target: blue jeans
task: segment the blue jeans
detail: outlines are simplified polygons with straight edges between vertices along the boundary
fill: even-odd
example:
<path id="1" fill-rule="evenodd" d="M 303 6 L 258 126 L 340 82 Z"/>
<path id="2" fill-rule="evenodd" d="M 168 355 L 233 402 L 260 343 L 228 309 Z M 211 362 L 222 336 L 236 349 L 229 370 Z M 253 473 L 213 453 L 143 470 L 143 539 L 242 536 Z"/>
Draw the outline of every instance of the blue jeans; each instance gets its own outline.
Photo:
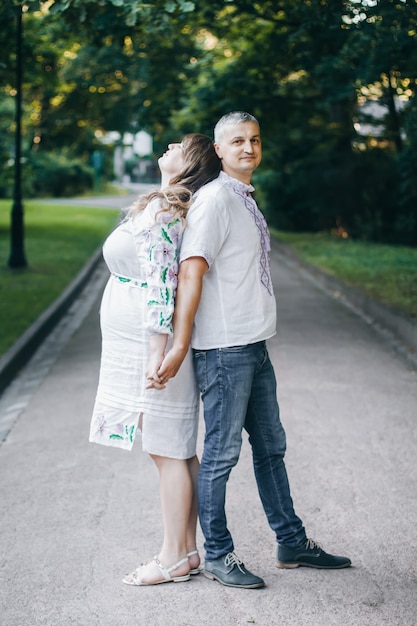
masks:
<path id="1" fill-rule="evenodd" d="M 206 431 L 199 475 L 199 519 L 205 539 L 206 560 L 214 560 L 234 550 L 233 540 L 227 526 L 225 507 L 226 486 L 231 470 L 237 463 L 241 451 L 243 427 L 247 432 L 252 449 L 254 471 L 261 500 L 270 526 L 274 532 L 279 543 L 292 547 L 299 545 L 306 537 L 302 521 L 295 515 L 284 460 L 286 445 L 286 437 L 279 415 L 279 408 L 276 395 L 276 381 L 274 372 L 264 341 L 255 344 L 193 352 L 195 371 L 203 402 Z"/>

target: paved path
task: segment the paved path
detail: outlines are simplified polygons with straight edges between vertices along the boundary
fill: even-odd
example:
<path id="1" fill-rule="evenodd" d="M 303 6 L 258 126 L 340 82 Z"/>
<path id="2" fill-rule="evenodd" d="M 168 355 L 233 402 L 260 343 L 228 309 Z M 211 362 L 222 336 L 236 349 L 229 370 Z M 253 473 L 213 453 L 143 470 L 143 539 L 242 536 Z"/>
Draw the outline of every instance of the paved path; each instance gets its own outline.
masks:
<path id="1" fill-rule="evenodd" d="M 151 189 L 158 188 L 158 184 L 144 183 L 130 183 L 125 187 L 126 191 L 126 195 L 105 196 L 79 197 L 77 198 L 52 198 L 42 199 L 42 204 L 67 205 L 82 206 L 96 208 L 123 209 L 131 205 L 139 194 L 146 193 Z"/>
<path id="2" fill-rule="evenodd" d="M 261 509 L 252 472 L 249 447 L 246 441 L 239 464 L 231 476 L 228 495 L 228 518 L 238 552 L 249 568 L 266 579 L 265 590 L 228 589 L 199 575 L 186 584 L 167 584 L 152 588 L 131 588 L 121 584 L 122 575 L 157 552 L 161 536 L 157 474 L 150 459 L 137 447 L 130 453 L 87 443 L 89 421 L 97 382 L 99 354 L 98 306 L 105 273 L 99 266 L 91 284 L 0 400 L 0 416 L 9 420 L 10 434 L 0 447 L 0 626 L 240 626 L 251 624 L 262 626 L 415 626 L 417 622 L 417 395 L 416 374 L 369 325 L 310 281 L 283 257 L 273 251 L 272 266 L 279 311 L 279 334 L 268 343 L 278 378 L 281 410 L 288 437 L 287 465 L 296 509 L 306 525 L 309 534 L 330 551 L 351 556 L 354 567 L 343 571 L 279 570 L 274 566 L 275 542 Z"/>

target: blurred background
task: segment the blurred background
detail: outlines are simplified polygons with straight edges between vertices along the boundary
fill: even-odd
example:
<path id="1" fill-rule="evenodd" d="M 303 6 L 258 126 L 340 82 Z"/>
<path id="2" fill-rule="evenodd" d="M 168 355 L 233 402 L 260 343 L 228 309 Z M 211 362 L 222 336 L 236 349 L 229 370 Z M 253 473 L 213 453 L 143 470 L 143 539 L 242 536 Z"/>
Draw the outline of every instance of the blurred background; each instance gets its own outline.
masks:
<path id="1" fill-rule="evenodd" d="M 44 2 L 3 0 L 0 7 L 0 198 L 12 197 L 14 182 L 17 80 L 17 57 L 21 54 L 22 68 L 21 142 L 22 192 L 25 197 L 73 195 L 112 181 L 154 182 L 159 179 L 155 161 L 169 141 L 177 141 L 186 132 L 201 132 L 212 135 L 213 125 L 222 114 L 237 109 L 247 110 L 259 119 L 263 135 L 264 161 L 254 180 L 258 200 L 271 226 L 284 230 L 309 231 L 332 229 L 341 236 L 408 245 L 417 243 L 417 2 L 408 0 L 278 0 L 251 2 L 244 0 L 156 0 L 150 3 L 139 0 L 49 0 Z M 19 11 L 23 20 L 20 40 L 16 28 Z"/>

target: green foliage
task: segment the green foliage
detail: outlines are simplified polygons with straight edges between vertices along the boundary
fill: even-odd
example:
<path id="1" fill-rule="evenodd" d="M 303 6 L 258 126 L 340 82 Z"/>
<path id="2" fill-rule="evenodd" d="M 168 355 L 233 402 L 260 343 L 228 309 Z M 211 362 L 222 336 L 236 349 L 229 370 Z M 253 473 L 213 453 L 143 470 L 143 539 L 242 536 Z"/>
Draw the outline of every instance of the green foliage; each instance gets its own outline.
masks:
<path id="1" fill-rule="evenodd" d="M 49 196 L 58 197 L 80 195 L 93 188 L 94 182 L 94 169 L 82 158 L 72 156 L 69 151 L 61 150 L 53 150 L 45 152 L 40 150 L 25 153 L 29 155 L 22 160 L 22 193 L 24 197 L 45 197 Z M 4 150 L 3 155 L 5 165 L 0 171 L 0 197 L 12 197 L 14 190 L 14 162 L 11 154 Z M 0 141 L 0 156 L 2 146 Z"/>
<path id="2" fill-rule="evenodd" d="M 417 242 L 417 107 L 409 109 L 408 114 L 404 119 L 404 129 L 408 139 L 403 149 L 399 154 L 397 158 L 397 163 L 399 175 L 399 184 L 398 207 L 395 224 L 395 232 L 398 233 L 398 241 L 412 245 Z"/>
<path id="3" fill-rule="evenodd" d="M 149 129 L 155 137 L 158 151 L 165 147 L 165 140 L 158 146 L 160 130 L 169 127 L 171 110 L 179 106 L 181 93 L 178 87 L 180 74 L 184 72 L 195 49 L 194 41 L 186 29 L 185 16 L 195 5 L 184 0 L 173 2 L 159 1 L 152 4 L 135 0 L 130 2 L 57 0 L 42 12 L 32 11 L 33 2 L 26 5 L 31 9 L 23 14 L 23 45 L 22 56 L 24 60 L 23 115 L 23 138 L 25 157 L 35 147 L 43 152 L 63 148 L 77 157 L 100 147 L 100 136 L 107 131 L 134 132 L 142 128 Z M 11 3 L 0 7 L 0 21 L 7 21 L 8 29 L 0 33 L 0 97 L 14 101 L 16 53 L 15 40 L 16 14 Z M 13 152 L 12 135 L 9 140 L 9 153 Z"/>
<path id="4" fill-rule="evenodd" d="M 210 32 L 218 38 L 217 43 L 204 57 L 210 56 L 209 66 L 195 67 L 195 76 L 184 97 L 184 109 L 173 117 L 175 123 L 184 131 L 191 115 L 204 130 L 222 114 L 234 109 L 248 110 L 258 117 L 263 132 L 264 148 L 263 164 L 254 179 L 257 187 L 257 195 L 271 224 L 291 229 L 313 231 L 336 226 L 348 230 L 351 236 L 378 241 L 416 243 L 415 151 L 416 129 L 413 122 L 417 106 L 415 94 L 417 82 L 417 3 L 406 0 L 392 0 L 377 3 L 319 0 L 282 2 L 250 3 L 241 0 L 216 11 Z M 361 105 L 375 101 L 386 108 L 382 117 L 365 116 Z M 374 124 L 375 132 L 367 130 L 365 122 Z"/>
<path id="5" fill-rule="evenodd" d="M 94 172 L 92 167 L 86 164 L 83 160 L 72 157 L 68 157 L 64 152 L 43 152 L 39 151 L 31 154 L 30 159 L 25 168 L 26 178 L 27 194 L 31 196 L 46 197 L 44 196 L 65 197 L 79 195 L 92 188 L 94 183 Z"/>
<path id="6" fill-rule="evenodd" d="M 24 87 L 23 154 L 29 164 L 33 153 L 63 151 L 70 158 L 88 160 L 88 155 L 100 148 L 100 136 L 107 131 L 134 132 L 142 128 L 153 134 L 155 154 L 163 152 L 166 143 L 194 130 L 210 134 L 218 117 L 233 109 L 249 110 L 261 121 L 265 157 L 256 179 L 258 196 L 271 224 L 293 229 L 316 230 L 337 226 L 349 231 L 352 237 L 417 244 L 416 189 L 417 97 L 417 3 L 413 0 L 308 0 L 267 0 L 263 3 L 246 0 L 204 0 L 198 3 L 185 0 L 157 0 L 151 3 L 140 0 L 56 0 L 48 3 L 28 0 L 24 20 Z M 14 81 L 15 49 L 14 40 L 15 4 L 10 0 L 0 7 L 0 20 L 7 26 L 0 31 L 0 120 L 1 127 L 0 158 L 5 165 L 13 158 L 13 121 L 11 117 Z M 10 168 L 1 167 L 0 194 L 10 189 Z M 379 103 L 379 112 L 363 107 Z"/>

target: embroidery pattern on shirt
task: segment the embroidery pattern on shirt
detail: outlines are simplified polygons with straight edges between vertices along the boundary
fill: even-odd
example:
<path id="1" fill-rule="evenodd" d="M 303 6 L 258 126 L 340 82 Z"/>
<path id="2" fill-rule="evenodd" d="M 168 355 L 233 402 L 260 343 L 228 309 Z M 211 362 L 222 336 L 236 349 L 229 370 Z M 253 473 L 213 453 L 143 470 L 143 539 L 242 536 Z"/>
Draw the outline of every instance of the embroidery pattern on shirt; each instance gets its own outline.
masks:
<path id="1" fill-rule="evenodd" d="M 269 253 L 271 249 L 270 244 L 270 236 L 266 221 L 251 194 L 254 189 L 252 185 L 247 185 L 242 182 L 227 175 L 223 172 L 219 174 L 225 181 L 228 186 L 232 188 L 235 193 L 242 199 L 245 207 L 251 215 L 258 230 L 260 236 L 261 246 L 259 264 L 259 271 L 261 283 L 272 297 L 273 294 L 272 283 L 270 269 Z"/>

